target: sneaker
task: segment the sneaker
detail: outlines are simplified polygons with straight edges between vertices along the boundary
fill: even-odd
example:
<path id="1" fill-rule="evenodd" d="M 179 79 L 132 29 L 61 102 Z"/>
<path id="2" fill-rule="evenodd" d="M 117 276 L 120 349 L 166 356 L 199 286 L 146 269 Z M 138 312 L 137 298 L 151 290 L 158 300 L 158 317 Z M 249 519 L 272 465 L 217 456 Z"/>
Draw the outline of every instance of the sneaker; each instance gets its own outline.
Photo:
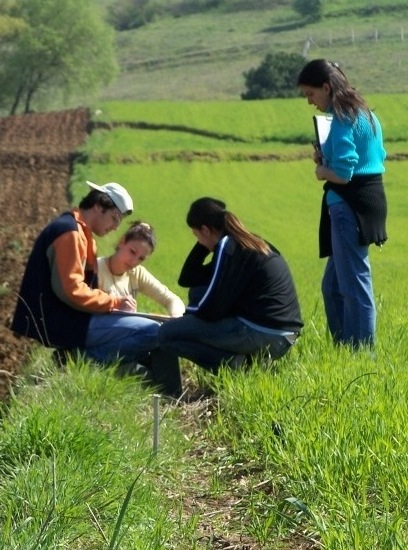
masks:
<path id="1" fill-rule="evenodd" d="M 135 375 L 145 377 L 148 375 L 149 371 L 149 370 L 145 365 L 138 363 L 137 363 L 130 369 L 129 374 L 131 375 Z"/>
<path id="2" fill-rule="evenodd" d="M 246 360 L 246 356 L 242 354 L 236 354 L 230 358 L 227 362 L 228 366 L 232 368 L 240 368 L 244 366 Z"/>
<path id="3" fill-rule="evenodd" d="M 140 363 L 122 363 L 118 369 L 118 373 L 122 376 L 139 376 L 144 378 L 148 376 L 150 370 L 146 366 Z"/>

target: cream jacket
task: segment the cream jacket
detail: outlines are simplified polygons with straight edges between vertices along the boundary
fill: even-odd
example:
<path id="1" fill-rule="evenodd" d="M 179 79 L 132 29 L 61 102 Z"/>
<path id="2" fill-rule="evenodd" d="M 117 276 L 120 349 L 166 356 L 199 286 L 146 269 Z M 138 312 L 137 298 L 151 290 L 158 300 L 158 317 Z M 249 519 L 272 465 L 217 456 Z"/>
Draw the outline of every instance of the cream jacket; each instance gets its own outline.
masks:
<path id="1" fill-rule="evenodd" d="M 177 295 L 172 292 L 149 272 L 146 268 L 140 265 L 119 276 L 113 275 L 110 271 L 108 267 L 107 257 L 100 257 L 97 259 L 98 265 L 98 284 L 99 288 L 112 295 L 117 296 L 125 296 L 131 294 L 137 301 L 137 294 L 140 293 L 152 299 L 166 308 L 171 317 L 179 317 L 183 315 L 185 311 L 185 306 L 183 302 Z"/>

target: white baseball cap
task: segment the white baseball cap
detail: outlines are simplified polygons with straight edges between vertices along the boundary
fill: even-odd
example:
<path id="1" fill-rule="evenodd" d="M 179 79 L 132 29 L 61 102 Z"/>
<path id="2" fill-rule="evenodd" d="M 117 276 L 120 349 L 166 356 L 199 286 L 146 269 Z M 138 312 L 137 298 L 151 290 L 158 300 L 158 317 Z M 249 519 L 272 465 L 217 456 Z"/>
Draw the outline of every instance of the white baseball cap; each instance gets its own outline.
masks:
<path id="1" fill-rule="evenodd" d="M 131 197 L 127 191 L 124 187 L 117 183 L 113 182 L 108 183 L 101 186 L 89 181 L 85 182 L 92 188 L 104 193 L 110 197 L 116 206 L 122 214 L 131 214 L 133 210 L 133 201 Z"/>

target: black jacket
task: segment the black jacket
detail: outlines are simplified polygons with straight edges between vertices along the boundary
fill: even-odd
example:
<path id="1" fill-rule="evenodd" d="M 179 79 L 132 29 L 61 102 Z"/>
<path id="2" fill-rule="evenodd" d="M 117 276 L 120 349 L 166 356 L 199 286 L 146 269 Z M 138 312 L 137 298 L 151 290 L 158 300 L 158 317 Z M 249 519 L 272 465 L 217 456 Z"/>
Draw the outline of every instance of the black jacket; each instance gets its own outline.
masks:
<path id="1" fill-rule="evenodd" d="M 330 218 L 326 199 L 327 191 L 332 190 L 342 197 L 352 209 L 356 216 L 359 228 L 360 244 L 366 246 L 371 244 L 382 245 L 387 239 L 386 227 L 387 207 L 387 203 L 381 175 L 369 175 L 365 176 L 355 176 L 345 185 L 326 182 L 323 188 L 325 192 L 322 201 L 321 214 L 319 232 L 319 254 L 321 258 L 332 255 L 331 234 Z"/>
<path id="2" fill-rule="evenodd" d="M 241 317 L 256 324 L 269 328 L 298 332 L 303 325 L 297 295 L 291 274 L 284 259 L 273 246 L 270 253 L 266 255 L 256 251 L 242 248 L 232 237 L 225 235 L 217 245 L 210 263 L 204 263 L 209 253 L 208 249 L 198 243 L 193 248 L 186 260 L 179 278 L 179 284 L 184 287 L 206 286 L 206 291 L 198 305 L 187 307 L 187 313 L 192 313 L 207 321 L 215 321 L 232 316 Z"/>

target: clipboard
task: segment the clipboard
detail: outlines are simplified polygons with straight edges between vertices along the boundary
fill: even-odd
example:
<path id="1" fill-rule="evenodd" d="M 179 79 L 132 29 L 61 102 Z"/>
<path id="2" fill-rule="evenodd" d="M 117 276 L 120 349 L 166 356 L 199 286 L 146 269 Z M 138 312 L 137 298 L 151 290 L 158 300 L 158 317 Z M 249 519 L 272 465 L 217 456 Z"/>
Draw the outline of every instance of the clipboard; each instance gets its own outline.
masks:
<path id="1" fill-rule="evenodd" d="M 327 140 L 330 130 L 333 117 L 332 115 L 314 115 L 313 118 L 314 127 L 316 139 L 316 144 L 319 150 L 321 150 L 323 145 Z"/>
<path id="2" fill-rule="evenodd" d="M 173 318 L 168 315 L 156 313 L 139 312 L 139 311 L 134 312 L 117 310 L 113 310 L 110 314 L 134 316 L 145 318 L 159 322 L 164 322 L 169 320 Z"/>

